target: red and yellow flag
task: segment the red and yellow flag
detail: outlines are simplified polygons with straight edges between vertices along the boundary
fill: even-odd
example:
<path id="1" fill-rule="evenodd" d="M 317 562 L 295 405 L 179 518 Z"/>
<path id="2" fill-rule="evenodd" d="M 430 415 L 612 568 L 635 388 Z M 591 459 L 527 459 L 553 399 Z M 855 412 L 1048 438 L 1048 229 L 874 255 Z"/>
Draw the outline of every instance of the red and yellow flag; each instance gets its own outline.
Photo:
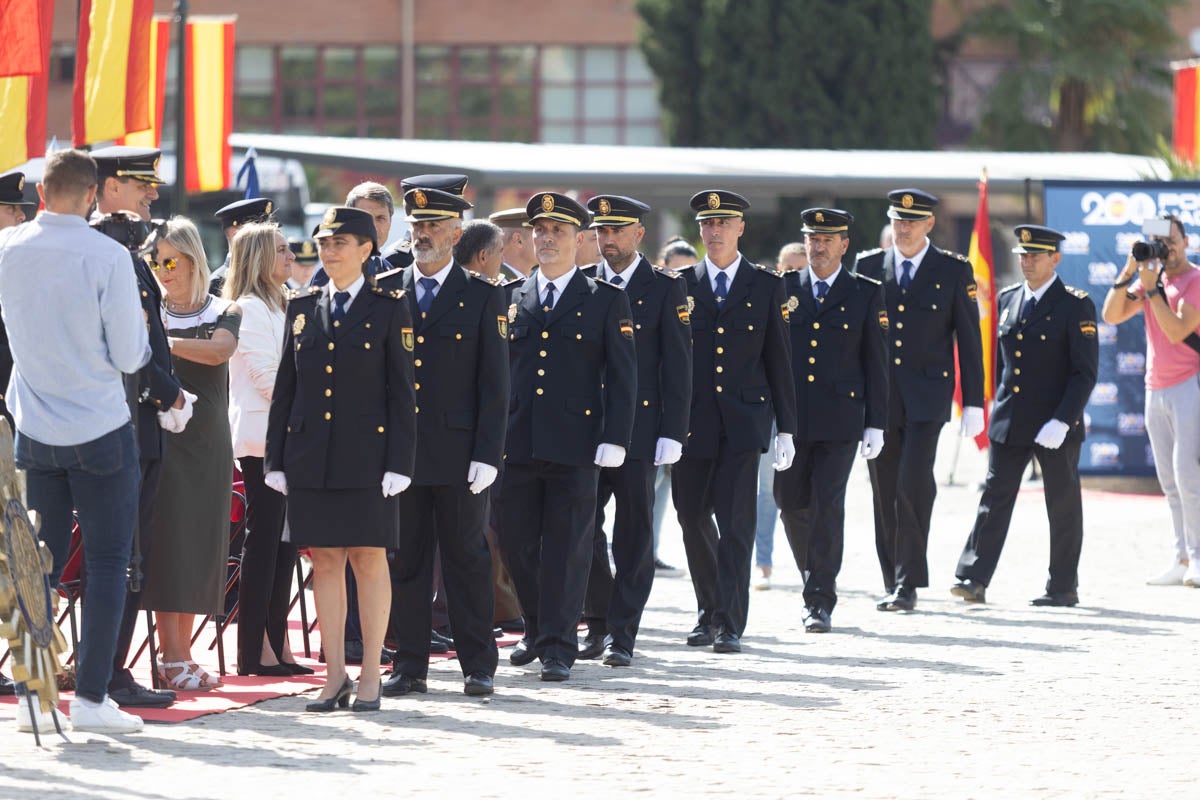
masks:
<path id="1" fill-rule="evenodd" d="M 1200 83 L 1197 79 L 1200 63 L 1195 60 L 1172 65 L 1175 69 L 1173 139 L 1173 150 L 1177 157 L 1186 162 L 1195 163 L 1197 155 L 1200 150 L 1200 124 L 1197 119 L 1200 112 L 1200 102 L 1197 97 Z"/>
<path id="2" fill-rule="evenodd" d="M 48 68 L 53 20 L 54 0 L 37 0 L 34 4 L 36 16 L 32 23 L 38 43 L 39 67 L 31 74 L 0 78 L 0 172 L 14 168 L 45 154 L 48 86 Z M 11 15 L 19 8 L 26 13 L 28 4 L 22 1 L 10 7 L 4 2 L 3 20 L 5 24 L 17 21 L 18 17 Z M 23 24 L 29 24 L 28 16 L 20 18 Z M 7 40 L 4 49 L 8 52 Z"/>
<path id="3" fill-rule="evenodd" d="M 40 34 L 40 0 L 4 0 L 0 5 L 0 77 L 27 76 L 43 73 L 48 47 L 43 47 L 43 38 Z"/>
<path id="4" fill-rule="evenodd" d="M 228 139 L 232 132 L 235 23 L 235 17 L 194 17 L 188 23 L 185 86 L 187 129 L 185 140 L 186 189 L 189 193 L 221 190 L 229 187 L 231 150 Z"/>
<path id="5" fill-rule="evenodd" d="M 170 17 L 157 15 L 153 17 L 148 45 L 149 49 L 149 73 L 146 88 L 150 127 L 144 131 L 134 132 L 116 140 L 116 144 L 160 149 L 162 136 L 164 103 L 170 39 L 170 32 L 172 21 Z"/>
<path id="6" fill-rule="evenodd" d="M 150 36 L 154 0 L 81 0 L 72 116 L 73 142 L 76 146 L 117 139 L 131 132 L 146 130 L 150 127 L 149 102 L 150 70 Z"/>
<path id="7" fill-rule="evenodd" d="M 997 314 L 994 265 L 987 202 L 987 175 L 985 169 L 978 184 L 979 200 L 968 255 L 972 267 L 977 289 L 977 301 L 979 306 L 984 374 L 984 429 L 975 439 L 976 446 L 982 450 L 988 447 L 987 427 L 995 389 L 995 354 L 997 327 Z M 961 386 L 956 357 L 956 376 L 955 403 L 961 407 Z"/>

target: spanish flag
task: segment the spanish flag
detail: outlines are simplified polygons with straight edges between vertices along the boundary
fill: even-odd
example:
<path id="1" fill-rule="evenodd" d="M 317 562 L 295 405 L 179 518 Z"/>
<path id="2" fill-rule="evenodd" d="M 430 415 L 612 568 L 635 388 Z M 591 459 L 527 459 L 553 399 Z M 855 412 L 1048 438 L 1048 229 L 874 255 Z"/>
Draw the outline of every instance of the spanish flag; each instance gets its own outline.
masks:
<path id="1" fill-rule="evenodd" d="M 38 52 L 38 67 L 33 73 L 0 78 L 0 172 L 14 168 L 45 154 L 48 83 L 48 65 L 51 43 L 54 0 L 37 0 L 32 4 L 36 15 L 31 24 L 28 14 L 30 4 L 23 0 L 10 6 L 5 2 L 1 18 L 0 35 L 4 35 L 9 24 L 32 25 L 40 45 Z M 26 69 L 29 64 L 21 64 L 20 69 Z M 27 35 L 30 29 L 24 28 L 22 33 Z M 18 10 L 25 16 L 15 15 Z M 7 40 L 4 53 L 8 53 Z"/>
<path id="2" fill-rule="evenodd" d="M 129 134 L 116 140 L 116 144 L 159 149 L 161 145 L 163 122 L 163 113 L 170 40 L 171 18 L 167 16 L 153 16 L 148 45 L 149 51 L 149 77 L 146 87 L 150 127 L 146 130 Z"/>
<path id="3" fill-rule="evenodd" d="M 979 306 L 984 374 L 984 429 L 974 440 L 980 451 L 988 447 L 987 427 L 995 389 L 995 354 L 997 327 L 997 314 L 994 265 L 987 202 L 987 175 L 985 169 L 978 184 L 979 198 L 974 227 L 969 245 L 968 258 L 972 266 L 977 289 L 977 301 Z M 961 390 L 956 357 L 956 374 L 955 403 L 961 408 Z"/>
<path id="4" fill-rule="evenodd" d="M 80 0 L 80 8 L 72 120 L 74 146 L 114 140 L 127 134 L 149 129 L 150 46 L 153 0 Z"/>
<path id="5" fill-rule="evenodd" d="M 189 193 L 223 190 L 230 185 L 231 148 L 228 140 L 232 132 L 235 23 L 236 17 L 192 17 L 187 25 L 185 84 L 186 112 L 185 160 L 186 170 L 186 188 Z"/>
<path id="6" fill-rule="evenodd" d="M 0 42 L 4 43 L 0 50 L 0 77 L 30 76 L 43 73 L 47 56 L 40 31 L 41 0 L 4 0 L 0 5 Z M 52 22 L 52 4 L 49 20 Z"/>
<path id="7" fill-rule="evenodd" d="M 1200 149 L 1200 123 L 1198 119 L 1200 107 L 1197 96 L 1200 85 L 1197 78 L 1200 60 L 1172 63 L 1175 70 L 1174 97 L 1173 150 L 1177 157 L 1188 163 L 1195 163 Z"/>

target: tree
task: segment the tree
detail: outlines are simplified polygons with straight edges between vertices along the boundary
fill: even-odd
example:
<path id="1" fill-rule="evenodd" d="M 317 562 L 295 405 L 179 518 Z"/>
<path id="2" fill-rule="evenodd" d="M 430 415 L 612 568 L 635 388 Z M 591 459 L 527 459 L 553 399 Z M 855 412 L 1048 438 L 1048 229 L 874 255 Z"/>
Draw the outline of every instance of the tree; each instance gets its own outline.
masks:
<path id="1" fill-rule="evenodd" d="M 660 99 L 667 141 L 680 146 L 866 149 L 925 149 L 933 146 L 939 93 L 935 72 L 929 0 L 845 0 L 835 3 L 824 0 L 637 0 L 636 7 L 642 21 L 638 41 L 660 83 Z M 788 211 L 774 217 L 752 214 L 745 239 L 748 250 L 763 258 L 785 242 L 799 237 L 798 209 L 810 204 L 801 185 L 795 198 L 783 198 L 780 207 Z M 854 247 L 874 247 L 883 215 L 882 201 L 832 201 L 853 211 L 858 221 L 851 233 Z"/>
<path id="2" fill-rule="evenodd" d="M 1153 154 L 1159 137 L 1170 130 L 1170 75 L 1164 57 L 1178 41 L 1168 13 L 1182 0 L 1011 0 L 986 6 L 963 27 L 966 34 L 1003 43 L 1012 49 L 1017 61 L 994 85 L 976 135 L 977 142 L 997 149 L 1077 151 L 1096 150 Z"/>

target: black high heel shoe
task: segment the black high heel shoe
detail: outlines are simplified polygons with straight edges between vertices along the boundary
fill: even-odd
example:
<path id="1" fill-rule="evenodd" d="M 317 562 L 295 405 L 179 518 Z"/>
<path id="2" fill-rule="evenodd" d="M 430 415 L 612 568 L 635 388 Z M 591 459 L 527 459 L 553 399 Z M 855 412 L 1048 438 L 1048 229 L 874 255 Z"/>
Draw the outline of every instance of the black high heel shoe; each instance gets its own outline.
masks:
<path id="1" fill-rule="evenodd" d="M 289 677 L 295 674 L 288 666 L 281 663 L 279 664 L 265 666 L 261 665 L 247 669 L 238 669 L 238 676 L 244 676 L 277 677 Z"/>
<path id="2" fill-rule="evenodd" d="M 312 669 L 294 662 L 281 662 L 281 665 L 285 667 L 292 675 L 310 675 L 314 674 L 314 670 Z"/>
<path id="3" fill-rule="evenodd" d="M 375 700 L 368 701 L 363 700 L 356 696 L 351 708 L 351 712 L 372 712 L 380 710 L 381 706 L 382 685 L 379 686 Z"/>
<path id="4" fill-rule="evenodd" d="M 354 683 L 346 676 L 342 685 L 334 696 L 326 699 L 307 704 L 305 708 L 306 712 L 319 712 L 324 713 L 333 711 L 335 707 L 345 709 L 350 703 L 350 695 L 354 688 Z"/>

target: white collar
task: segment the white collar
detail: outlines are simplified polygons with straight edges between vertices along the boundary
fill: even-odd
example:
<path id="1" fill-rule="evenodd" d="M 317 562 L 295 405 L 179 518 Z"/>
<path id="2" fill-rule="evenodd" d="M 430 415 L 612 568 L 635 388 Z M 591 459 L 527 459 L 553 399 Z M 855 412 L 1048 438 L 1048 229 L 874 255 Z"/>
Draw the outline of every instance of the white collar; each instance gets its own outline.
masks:
<path id="1" fill-rule="evenodd" d="M 704 261 L 706 268 L 707 274 L 713 289 L 716 290 L 716 279 L 717 275 L 722 273 L 727 276 L 726 292 L 732 285 L 734 280 L 742 258 L 740 251 L 738 251 L 735 258 L 731 264 L 723 270 L 715 265 L 706 255 Z"/>
<path id="2" fill-rule="evenodd" d="M 1040 302 L 1047 291 L 1058 279 L 1057 272 L 1052 277 L 1036 291 L 1031 290 L 1027 282 L 1023 285 L 1023 303 L 1027 301 L 1031 296 L 1035 298 L 1036 302 Z"/>
<path id="3" fill-rule="evenodd" d="M 811 287 L 812 289 L 814 299 L 817 298 L 817 290 L 816 286 L 818 282 L 823 282 L 831 289 L 834 283 L 842 271 L 842 267 L 839 262 L 839 265 L 832 275 L 824 279 L 818 278 L 814 272 L 810 272 L 812 283 Z"/>
<path id="4" fill-rule="evenodd" d="M 445 266 L 433 275 L 427 276 L 414 264 L 414 284 L 418 287 L 422 285 L 418 282 L 425 278 L 430 278 L 437 281 L 439 291 L 456 263 L 452 257 Z"/>
<path id="5" fill-rule="evenodd" d="M 894 262 L 897 276 L 900 274 L 901 264 L 905 261 L 911 262 L 912 266 L 910 277 L 914 277 L 930 247 L 930 240 L 926 236 L 924 247 L 916 254 L 911 258 L 905 257 L 897 247 L 893 245 Z"/>
<path id="6" fill-rule="evenodd" d="M 538 295 L 539 299 L 543 297 L 545 293 L 547 284 L 553 283 L 558 297 L 560 298 L 567 285 L 579 268 L 573 265 L 570 270 L 564 274 L 552 280 L 546 278 L 539 269 L 537 280 Z"/>
<path id="7" fill-rule="evenodd" d="M 349 298 L 343 306 L 343 310 L 347 310 L 354 301 L 360 291 L 365 283 L 365 276 L 361 275 L 348 287 L 344 290 L 350 294 Z M 326 285 L 328 295 L 331 305 L 331 309 L 336 307 L 336 302 L 334 296 L 339 290 L 336 289 L 332 279 Z"/>
<path id="8" fill-rule="evenodd" d="M 642 259 L 642 254 L 637 252 L 633 261 L 622 273 L 616 273 L 606 261 L 602 259 L 600 272 L 602 273 L 603 279 L 611 283 L 614 277 L 620 276 L 621 282 L 618 286 L 622 289 L 626 288 L 639 266 Z"/>

